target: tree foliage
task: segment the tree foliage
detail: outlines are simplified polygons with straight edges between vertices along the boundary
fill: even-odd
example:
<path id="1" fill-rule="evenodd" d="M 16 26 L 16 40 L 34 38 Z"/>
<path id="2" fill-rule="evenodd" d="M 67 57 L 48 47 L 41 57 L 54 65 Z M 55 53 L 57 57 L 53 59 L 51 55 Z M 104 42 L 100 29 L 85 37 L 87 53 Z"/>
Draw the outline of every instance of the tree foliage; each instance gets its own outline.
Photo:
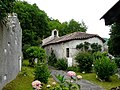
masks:
<path id="1" fill-rule="evenodd" d="M 80 49 L 82 51 L 88 51 L 90 46 L 90 43 L 89 42 L 85 42 L 83 43 L 78 44 L 80 45 L 76 45 L 76 49 Z"/>
<path id="2" fill-rule="evenodd" d="M 92 68 L 93 61 L 93 57 L 92 57 L 91 53 L 87 52 L 80 52 L 76 55 L 75 59 L 78 64 L 79 68 L 80 68 L 80 72 L 91 72 Z"/>
<path id="3" fill-rule="evenodd" d="M 72 18 L 69 22 L 65 22 L 61 23 L 58 19 L 54 20 L 56 19 L 50 19 L 49 24 L 50 30 L 57 29 L 59 30 L 60 37 L 61 36 L 71 33 L 79 31 L 84 32 L 88 31 L 87 30 L 87 27 L 83 21 L 80 23 L 76 21 L 73 19 Z"/>
<path id="4" fill-rule="evenodd" d="M 46 58 L 46 54 L 44 49 L 41 48 L 36 46 L 31 46 L 33 47 L 28 48 L 26 51 L 28 55 L 30 63 L 32 64 L 30 65 L 34 64 L 34 61 L 36 57 L 38 59 L 38 63 L 43 62 L 45 62 Z"/>
<path id="5" fill-rule="evenodd" d="M 15 0 L 0 0 L 0 21 L 3 21 L 1 22 L 5 21 L 5 17 L 9 14 L 7 13 L 12 13 L 13 12 L 13 8 Z"/>
<path id="6" fill-rule="evenodd" d="M 77 45 L 76 44 L 76 49 L 80 49 L 80 50 L 85 52 L 86 51 L 91 51 L 92 53 L 97 52 L 103 50 L 101 48 L 102 46 L 100 44 L 96 43 L 92 43 L 92 44 L 88 42 L 83 42 L 85 43 L 81 43 Z"/>
<path id="7" fill-rule="evenodd" d="M 68 66 L 67 61 L 67 59 L 63 58 L 59 59 L 58 59 L 56 64 L 56 68 L 60 70 L 66 70 Z"/>
<path id="8" fill-rule="evenodd" d="M 48 58 L 48 64 L 52 66 L 55 66 L 57 62 L 57 58 L 54 52 L 55 51 L 51 49 L 51 53 L 49 57 Z"/>
<path id="9" fill-rule="evenodd" d="M 36 46 L 40 45 L 42 39 L 50 35 L 51 32 L 49 30 L 48 21 L 48 17 L 46 13 L 38 8 L 39 7 L 35 4 L 32 5 L 24 1 L 17 1 L 15 4 L 14 8 L 14 12 L 17 13 L 19 20 L 21 24 L 22 32 L 22 40 L 23 52 L 24 58 L 26 54 L 25 55 L 26 48 L 27 50 L 26 46 Z"/>
<path id="10" fill-rule="evenodd" d="M 48 67 L 49 66 L 43 63 L 40 63 L 36 65 L 38 66 L 35 67 L 35 72 L 34 70 L 35 76 L 34 78 L 36 79 L 34 80 L 38 80 L 46 84 L 48 81 L 48 77 L 49 79 L 50 73 Z"/>
<path id="11" fill-rule="evenodd" d="M 97 58 L 95 59 L 94 66 L 95 71 L 99 79 L 100 77 L 101 80 L 108 81 L 109 81 L 110 77 L 111 76 L 115 74 L 117 69 L 117 68 L 116 64 L 114 60 L 110 60 L 106 55 L 105 57 L 105 54 L 100 53 L 96 53 L 97 55 L 96 56 Z M 100 55 L 99 56 L 99 54 L 100 54 Z M 98 57 L 97 56 L 98 54 Z"/>
<path id="12" fill-rule="evenodd" d="M 118 68 L 120 68 L 120 57 L 117 57 L 113 59 L 117 65 Z"/>
<path id="13" fill-rule="evenodd" d="M 115 56 L 120 56 L 120 40 L 119 42 L 120 38 L 120 24 L 118 23 L 114 23 L 111 27 L 110 33 L 111 32 L 110 34 L 110 38 L 108 44 L 109 48 L 108 46 L 109 52 L 110 53 Z"/>
<path id="14" fill-rule="evenodd" d="M 74 19 L 70 20 L 70 21 L 68 25 L 68 29 L 70 32 L 71 33 L 77 31 L 86 32 L 87 28 L 84 22 L 82 20 L 82 23 L 80 23 L 76 21 Z"/>
<path id="15" fill-rule="evenodd" d="M 101 48 L 103 47 L 99 44 L 97 43 L 93 43 L 91 44 L 92 52 L 92 53 L 97 52 L 103 50 Z"/>

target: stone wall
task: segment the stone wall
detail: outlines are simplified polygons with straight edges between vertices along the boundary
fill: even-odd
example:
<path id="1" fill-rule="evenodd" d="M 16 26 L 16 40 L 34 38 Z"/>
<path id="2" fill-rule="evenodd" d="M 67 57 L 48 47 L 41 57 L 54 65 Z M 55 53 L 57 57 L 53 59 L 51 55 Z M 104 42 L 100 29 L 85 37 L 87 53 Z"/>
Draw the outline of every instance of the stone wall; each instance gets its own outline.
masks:
<path id="1" fill-rule="evenodd" d="M 6 25 L 0 23 L 0 90 L 2 89 L 2 87 L 15 78 L 18 73 L 21 69 L 21 65 L 22 53 L 22 30 L 20 26 L 19 19 L 18 21 L 17 16 L 14 12 L 13 14 L 9 14 L 8 17 Z"/>

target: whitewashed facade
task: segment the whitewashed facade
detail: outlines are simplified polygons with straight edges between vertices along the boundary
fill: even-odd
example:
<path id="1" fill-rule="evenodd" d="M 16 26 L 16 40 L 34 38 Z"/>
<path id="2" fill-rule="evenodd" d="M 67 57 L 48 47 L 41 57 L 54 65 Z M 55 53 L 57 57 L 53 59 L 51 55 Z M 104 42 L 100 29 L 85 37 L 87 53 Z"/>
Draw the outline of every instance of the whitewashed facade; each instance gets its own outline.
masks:
<path id="1" fill-rule="evenodd" d="M 96 37 L 93 37 L 91 38 L 80 40 L 81 39 L 77 40 L 71 40 L 63 42 L 55 43 L 46 45 L 45 47 L 43 43 L 44 48 L 49 56 L 51 52 L 51 49 L 55 51 L 54 52 L 57 58 L 72 58 L 73 62 L 72 60 L 73 66 L 75 63 L 74 59 L 76 54 L 77 54 L 78 50 L 76 49 L 76 45 L 79 45 L 81 43 L 88 42 L 92 44 L 93 43 L 97 43 L 101 45 L 102 47 L 102 52 L 104 49 L 104 44 L 102 40 L 100 38 Z M 54 37 L 52 34 L 50 37 Z M 43 41 L 44 43 L 44 40 Z"/>

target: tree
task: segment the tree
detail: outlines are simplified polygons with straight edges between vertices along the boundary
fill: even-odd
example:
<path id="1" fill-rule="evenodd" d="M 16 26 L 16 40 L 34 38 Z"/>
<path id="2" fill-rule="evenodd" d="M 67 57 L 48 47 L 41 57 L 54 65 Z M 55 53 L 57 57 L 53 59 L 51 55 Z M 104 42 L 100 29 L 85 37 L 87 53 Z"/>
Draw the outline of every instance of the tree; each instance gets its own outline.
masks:
<path id="1" fill-rule="evenodd" d="M 69 33 L 67 31 L 68 23 L 66 22 L 61 23 L 58 19 L 54 20 L 56 19 L 50 19 L 49 22 L 49 26 L 50 30 L 56 29 L 59 30 L 59 36 L 62 36 Z"/>
<path id="2" fill-rule="evenodd" d="M 59 32 L 60 33 L 60 37 L 61 36 L 68 34 L 68 29 L 67 31 L 68 26 L 68 22 L 64 22 L 61 24 L 61 28 Z"/>
<path id="3" fill-rule="evenodd" d="M 12 13 L 13 12 L 13 8 L 15 0 L 0 0 L 0 22 L 1 20 L 4 24 L 5 23 L 4 20 L 5 22 L 5 17 L 9 14 L 7 13 Z"/>
<path id="4" fill-rule="evenodd" d="M 57 19 L 56 20 L 54 19 L 50 19 L 49 22 L 49 26 L 50 30 L 56 29 L 58 30 L 62 29 L 59 27 L 61 26 L 61 22 Z"/>
<path id="5" fill-rule="evenodd" d="M 38 63 L 43 62 L 44 63 L 46 59 L 46 55 L 45 50 L 41 48 L 36 46 L 31 46 L 33 47 L 28 48 L 26 51 L 28 55 L 29 59 L 30 65 L 34 65 L 34 61 L 36 57 L 38 59 Z"/>
<path id="6" fill-rule="evenodd" d="M 80 23 L 74 20 L 75 19 L 70 20 L 70 22 L 65 22 L 61 23 L 58 19 L 54 20 L 56 19 L 51 19 L 50 18 L 49 23 L 50 30 L 57 29 L 59 30 L 59 35 L 61 36 L 71 33 L 79 31 L 82 32 L 86 32 L 87 31 L 87 27 L 83 21 Z"/>
<path id="7" fill-rule="evenodd" d="M 26 45 L 31 46 L 36 46 L 40 45 L 42 39 L 49 36 L 51 32 L 50 32 L 48 24 L 48 17 L 46 13 L 38 8 L 39 7 L 35 4 L 32 5 L 24 1 L 17 1 L 15 4 L 14 8 L 14 12 L 17 13 L 19 19 L 21 24 L 22 32 L 23 35 L 22 40 L 23 52 L 24 58 L 26 57 L 25 54 L 25 52 L 27 48 L 25 48 Z"/>
<path id="8" fill-rule="evenodd" d="M 82 23 L 77 22 L 73 19 L 71 20 L 70 21 L 68 25 L 68 29 L 69 33 L 76 32 L 77 31 L 86 32 L 87 28 L 84 22 L 82 20 Z"/>
<path id="9" fill-rule="evenodd" d="M 55 66 L 55 65 L 57 62 L 57 58 L 55 54 L 53 49 L 51 49 L 51 53 L 49 57 L 48 58 L 48 64 L 54 66 Z"/>
<path id="10" fill-rule="evenodd" d="M 108 44 L 109 53 L 110 53 L 115 56 L 120 56 L 120 40 L 119 42 L 120 38 L 120 24 L 119 23 L 115 23 L 111 26 L 110 33 L 111 31 L 110 36 L 110 38 Z"/>

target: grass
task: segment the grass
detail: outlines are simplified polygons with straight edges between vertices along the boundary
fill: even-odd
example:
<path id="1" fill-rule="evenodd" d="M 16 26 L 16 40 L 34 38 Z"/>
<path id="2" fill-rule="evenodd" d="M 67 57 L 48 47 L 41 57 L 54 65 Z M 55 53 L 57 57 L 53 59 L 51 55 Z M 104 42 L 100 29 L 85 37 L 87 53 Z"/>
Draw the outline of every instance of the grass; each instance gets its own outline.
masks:
<path id="1" fill-rule="evenodd" d="M 24 67 L 21 69 L 25 69 L 27 73 L 26 77 L 25 75 L 24 77 L 23 72 L 19 73 L 17 77 L 12 81 L 5 86 L 2 90 L 33 90 L 31 84 L 31 83 L 34 79 L 33 70 L 35 69 L 28 67 Z"/>
<path id="2" fill-rule="evenodd" d="M 22 73 L 21 71 L 16 78 L 14 80 L 9 83 L 4 87 L 3 88 L 2 90 L 34 90 L 32 87 L 31 83 L 34 81 L 34 68 L 30 67 L 29 68 L 29 64 L 27 60 L 24 60 L 22 69 Z M 54 82 L 54 79 L 51 77 L 50 76 L 48 83 L 48 84 L 52 84 L 50 83 Z M 47 83 L 45 86 L 44 84 L 43 90 L 47 90 L 46 87 Z"/>
<path id="3" fill-rule="evenodd" d="M 17 79 L 15 79 L 6 85 L 2 90 L 33 90 L 32 86 L 31 85 L 32 81 L 34 81 L 34 68 L 30 67 L 29 68 L 29 64 L 27 60 L 24 60 L 22 69 L 22 73 L 21 71 L 16 78 Z M 120 81 L 116 75 L 114 75 L 111 77 L 111 81 L 109 82 L 102 82 L 97 79 L 96 78 L 96 74 L 94 73 L 86 73 L 84 74 L 80 73 L 76 73 L 82 75 L 83 79 L 89 80 L 89 81 L 102 87 L 106 90 L 109 90 L 113 87 L 120 86 Z M 49 84 L 51 85 L 52 82 L 54 82 L 54 79 L 51 77 L 50 76 L 48 83 Z M 46 85 L 44 84 L 43 90 L 48 90 L 46 87 L 47 83 Z M 27 76 L 24 76 L 25 75 Z"/>
<path id="4" fill-rule="evenodd" d="M 96 74 L 94 73 L 89 73 L 85 74 L 79 73 L 78 74 L 82 75 L 83 79 L 89 80 L 89 81 L 102 87 L 106 90 L 110 90 L 113 86 L 114 87 L 120 86 L 120 81 L 116 75 L 114 75 L 111 77 L 109 82 L 100 81 L 97 79 L 96 78 Z"/>

